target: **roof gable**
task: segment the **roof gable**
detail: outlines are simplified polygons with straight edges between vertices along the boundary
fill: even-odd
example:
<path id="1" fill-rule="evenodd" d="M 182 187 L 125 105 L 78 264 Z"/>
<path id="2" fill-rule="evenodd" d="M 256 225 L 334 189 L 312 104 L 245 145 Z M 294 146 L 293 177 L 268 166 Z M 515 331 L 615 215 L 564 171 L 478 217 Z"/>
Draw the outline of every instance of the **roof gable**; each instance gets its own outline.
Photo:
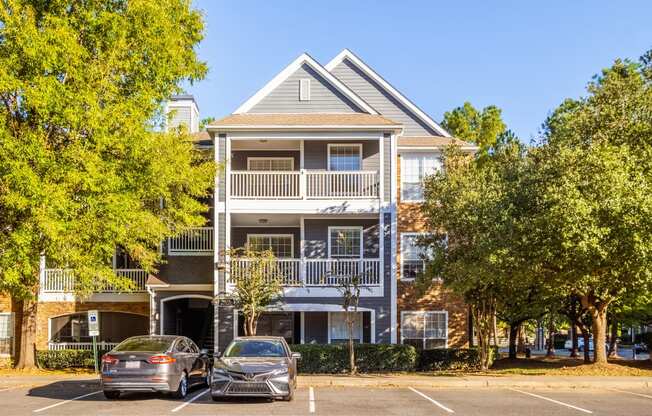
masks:
<path id="1" fill-rule="evenodd" d="M 449 133 L 372 69 L 348 49 L 344 49 L 324 67 L 338 77 L 382 114 L 394 120 L 404 122 L 406 133 L 425 135 L 435 134 L 445 137 L 450 137 Z M 359 82 L 361 77 L 368 83 L 373 84 L 374 90 L 360 86 Z M 356 80 L 359 87 L 354 86 Z"/>
<path id="2" fill-rule="evenodd" d="M 348 87 L 307 54 L 304 53 L 284 69 L 255 94 L 233 112 L 239 114 L 251 112 L 266 112 L 270 113 L 283 112 L 362 112 L 372 114 L 379 113 L 363 100 Z M 315 100 L 305 101 L 300 101 L 298 95 L 299 79 L 309 79 L 314 80 L 314 92 Z"/>

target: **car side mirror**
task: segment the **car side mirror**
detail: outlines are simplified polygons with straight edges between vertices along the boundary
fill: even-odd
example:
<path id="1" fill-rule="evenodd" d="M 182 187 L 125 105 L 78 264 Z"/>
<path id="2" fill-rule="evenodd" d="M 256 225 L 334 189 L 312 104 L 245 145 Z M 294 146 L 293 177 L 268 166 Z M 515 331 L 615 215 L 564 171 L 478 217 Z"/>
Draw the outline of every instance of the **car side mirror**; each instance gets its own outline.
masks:
<path id="1" fill-rule="evenodd" d="M 209 349 L 201 349 L 200 351 L 200 355 L 204 356 L 208 356 L 209 351 L 207 350 Z"/>
<path id="2" fill-rule="evenodd" d="M 298 360 L 302 359 L 301 358 L 301 353 L 296 352 L 292 352 L 291 357 L 292 358 Z"/>

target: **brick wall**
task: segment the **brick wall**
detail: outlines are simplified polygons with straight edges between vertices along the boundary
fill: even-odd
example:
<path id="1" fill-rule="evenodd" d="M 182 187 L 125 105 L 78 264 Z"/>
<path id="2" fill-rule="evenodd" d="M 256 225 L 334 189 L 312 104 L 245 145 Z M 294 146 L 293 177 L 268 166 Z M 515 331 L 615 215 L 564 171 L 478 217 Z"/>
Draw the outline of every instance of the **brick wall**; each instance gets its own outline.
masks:
<path id="1" fill-rule="evenodd" d="M 399 280 L 397 290 L 397 321 L 400 341 L 400 323 L 401 311 L 435 311 L 446 310 L 448 314 L 448 347 L 462 347 L 468 344 L 468 309 L 464 302 L 440 284 L 436 284 L 426 293 L 420 296 L 416 292 L 412 283 Z M 400 177 L 401 158 L 399 154 L 397 162 L 397 202 L 397 262 L 398 278 L 400 278 L 401 252 L 401 245 L 400 232 L 425 232 L 429 231 L 425 217 L 422 213 L 420 203 L 407 203 L 401 202 Z"/>
<path id="2" fill-rule="evenodd" d="M 49 318 L 68 314 L 76 312 L 83 312 L 95 309 L 95 310 L 111 312 L 126 312 L 149 316 L 149 302 L 86 302 L 82 303 L 76 302 L 42 302 L 38 304 L 37 321 L 37 330 L 36 339 L 37 349 L 47 349 Z"/>

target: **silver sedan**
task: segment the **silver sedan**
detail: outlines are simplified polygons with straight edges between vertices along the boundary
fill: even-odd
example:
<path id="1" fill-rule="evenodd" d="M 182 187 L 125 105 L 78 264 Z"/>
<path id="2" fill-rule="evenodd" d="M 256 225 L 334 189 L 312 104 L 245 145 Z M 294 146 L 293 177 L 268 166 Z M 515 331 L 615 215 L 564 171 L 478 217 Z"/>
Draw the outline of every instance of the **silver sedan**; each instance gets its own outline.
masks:
<path id="1" fill-rule="evenodd" d="M 102 387 L 105 397 L 109 399 L 117 399 L 123 391 L 145 391 L 170 393 L 177 398 L 185 397 L 190 387 L 200 384 L 211 385 L 211 360 L 206 350 L 199 350 L 195 343 L 188 338 L 180 336 L 136 336 L 125 340 L 108 353 L 102 357 L 101 379 Z"/>
<path id="2" fill-rule="evenodd" d="M 214 362 L 211 390 L 212 399 L 216 400 L 228 396 L 243 396 L 266 397 L 274 399 L 292 400 L 297 383 L 297 360 L 300 359 L 300 354 L 291 352 L 285 340 L 281 337 L 240 337 L 233 340 L 225 349 L 223 355 L 218 355 Z"/>

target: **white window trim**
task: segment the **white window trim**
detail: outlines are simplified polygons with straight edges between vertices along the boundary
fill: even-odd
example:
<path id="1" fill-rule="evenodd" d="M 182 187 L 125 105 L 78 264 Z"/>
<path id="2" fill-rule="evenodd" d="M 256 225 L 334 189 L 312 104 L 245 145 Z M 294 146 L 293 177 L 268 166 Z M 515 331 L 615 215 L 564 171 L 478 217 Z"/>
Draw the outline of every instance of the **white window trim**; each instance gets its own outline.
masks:
<path id="1" fill-rule="evenodd" d="M 364 255 L 364 233 L 363 226 L 329 226 L 328 229 L 327 243 L 328 249 L 328 258 L 347 258 L 345 257 L 333 257 L 331 251 L 332 247 L 331 244 L 331 233 L 333 229 L 348 230 L 358 230 L 360 237 L 360 250 L 359 259 L 363 259 Z M 350 258 L 355 258 L 354 256 Z"/>
<path id="2" fill-rule="evenodd" d="M 295 167 L 294 164 L 294 158 L 292 157 L 247 157 L 247 171 L 250 171 L 250 162 L 253 160 L 288 160 L 292 161 L 292 169 L 293 171 Z M 283 171 L 278 171 L 281 172 L 285 172 Z"/>
<path id="3" fill-rule="evenodd" d="M 428 155 L 432 155 L 441 162 L 441 153 L 437 152 L 412 152 L 408 153 L 400 153 L 400 165 L 401 169 L 400 178 L 400 193 L 399 198 L 401 203 L 422 203 L 426 200 L 424 198 L 418 199 L 403 199 L 404 182 L 404 175 L 406 171 L 405 166 L 406 157 L 411 157 Z"/>
<path id="4" fill-rule="evenodd" d="M 401 258 L 400 259 L 400 270 L 399 272 L 401 281 L 411 282 L 415 280 L 414 278 L 409 278 L 403 277 L 403 263 L 405 259 L 404 254 L 403 236 L 427 236 L 432 235 L 432 233 L 426 232 L 399 232 L 400 254 Z M 425 260 L 423 260 L 424 264 L 425 269 Z"/>
<path id="5" fill-rule="evenodd" d="M 327 342 L 329 344 L 331 344 L 333 340 L 332 337 L 332 322 L 331 315 L 334 313 L 347 313 L 344 310 L 340 312 L 328 312 L 327 316 L 328 320 L 328 326 L 327 333 L 328 331 Z M 364 320 L 363 311 L 358 311 L 355 313 L 359 314 L 360 320 L 360 324 L 359 337 L 360 343 L 364 343 Z M 348 334 L 348 327 L 347 332 Z"/>
<path id="6" fill-rule="evenodd" d="M 291 243 L 291 256 L 289 257 L 278 257 L 283 259 L 290 258 L 294 258 L 295 253 L 294 252 L 294 235 L 292 234 L 265 234 L 255 233 L 249 234 L 248 232 L 247 237 L 247 245 L 250 245 L 250 237 L 290 237 Z"/>
<path id="7" fill-rule="evenodd" d="M 1 358 L 10 357 L 16 354 L 15 347 L 16 349 L 15 316 L 15 312 L 0 312 L 0 316 L 9 316 L 9 326 L 11 334 L 11 339 L 12 341 L 9 354 L 0 354 Z"/>
<path id="8" fill-rule="evenodd" d="M 311 99 L 311 82 L 310 78 L 304 78 L 299 80 L 299 101 L 310 101 Z M 305 94 L 305 97 L 302 96 L 302 94 Z"/>
<path id="9" fill-rule="evenodd" d="M 448 348 L 448 343 L 449 333 L 448 326 L 449 328 L 448 314 L 448 310 L 416 311 L 411 311 L 401 311 L 401 318 L 400 323 L 401 327 L 401 331 L 400 343 L 403 344 L 405 338 L 403 335 L 403 317 L 405 313 L 416 314 L 422 315 L 425 320 L 425 315 L 429 313 L 443 313 L 445 317 L 445 343 L 444 348 Z M 424 336 L 422 339 L 423 345 L 423 349 L 425 349 L 427 339 L 442 339 L 440 338 L 426 338 L 424 332 Z M 425 329 L 425 321 L 424 322 L 424 331 Z"/>
<path id="10" fill-rule="evenodd" d="M 358 171 L 363 171 L 363 145 L 360 143 L 329 143 L 327 146 L 327 170 L 331 172 L 331 148 L 336 147 L 358 147 L 359 151 L 360 163 L 360 170 Z M 342 172 L 344 171 L 339 171 Z"/>

